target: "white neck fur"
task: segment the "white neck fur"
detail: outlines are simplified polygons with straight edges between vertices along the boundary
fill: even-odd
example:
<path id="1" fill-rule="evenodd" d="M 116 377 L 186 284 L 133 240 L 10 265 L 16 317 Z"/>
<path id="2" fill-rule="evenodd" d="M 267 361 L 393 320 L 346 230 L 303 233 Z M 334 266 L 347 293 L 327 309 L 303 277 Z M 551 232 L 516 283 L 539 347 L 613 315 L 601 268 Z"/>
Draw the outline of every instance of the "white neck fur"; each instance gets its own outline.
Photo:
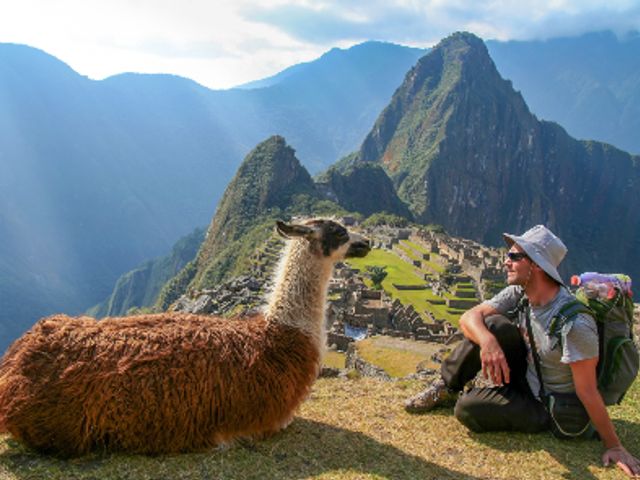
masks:
<path id="1" fill-rule="evenodd" d="M 329 282 L 333 269 L 333 263 L 331 259 L 311 252 L 307 241 L 303 239 L 291 239 L 287 243 L 282 257 L 278 266 L 274 288 L 265 311 L 265 315 L 268 321 L 290 326 L 297 328 L 314 339 L 321 353 L 326 342 L 325 321 L 326 296 Z"/>

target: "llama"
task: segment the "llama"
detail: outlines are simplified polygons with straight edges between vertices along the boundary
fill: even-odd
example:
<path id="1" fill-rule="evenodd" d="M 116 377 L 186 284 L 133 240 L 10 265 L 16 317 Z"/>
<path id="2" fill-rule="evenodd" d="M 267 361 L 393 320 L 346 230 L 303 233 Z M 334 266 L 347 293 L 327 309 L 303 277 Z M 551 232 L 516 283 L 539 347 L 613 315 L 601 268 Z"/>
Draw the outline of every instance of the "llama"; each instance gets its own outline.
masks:
<path id="1" fill-rule="evenodd" d="M 38 451 L 65 457 L 82 455 L 92 451 L 156 454 L 201 451 L 242 438 L 260 438 L 279 431 L 290 423 L 298 406 L 307 396 L 318 374 L 325 341 L 324 314 L 327 288 L 334 262 L 347 257 L 366 256 L 370 243 L 332 220 L 311 220 L 302 224 L 277 223 L 277 231 L 289 239 L 278 270 L 274 290 L 263 314 L 233 320 L 179 313 L 168 313 L 96 320 L 92 318 L 57 315 L 42 319 L 8 349 L 0 365 L 0 431 L 8 431 L 18 440 Z"/>

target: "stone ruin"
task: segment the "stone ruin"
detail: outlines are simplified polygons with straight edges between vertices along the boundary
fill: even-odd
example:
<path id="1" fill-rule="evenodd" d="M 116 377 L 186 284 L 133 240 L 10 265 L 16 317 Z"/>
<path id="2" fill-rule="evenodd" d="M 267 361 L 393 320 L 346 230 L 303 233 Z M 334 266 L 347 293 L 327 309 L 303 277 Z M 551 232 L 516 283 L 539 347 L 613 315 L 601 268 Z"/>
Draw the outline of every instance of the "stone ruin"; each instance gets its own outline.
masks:
<path id="1" fill-rule="evenodd" d="M 436 263 L 445 268 L 445 274 L 440 274 L 436 272 L 429 273 L 429 279 L 437 285 L 433 293 L 440 292 L 444 289 L 448 290 L 449 276 L 455 273 L 457 281 L 472 281 L 476 288 L 478 301 L 481 301 L 491 297 L 505 286 L 504 281 L 505 277 L 502 265 L 504 254 L 504 249 L 490 248 L 467 239 L 453 238 L 443 233 L 420 229 L 416 229 L 408 239 L 419 244 L 428 251 L 437 255 L 424 254 L 424 259 Z M 469 302 L 457 302 L 450 308 L 469 308 L 474 305 Z M 455 296 L 460 296 L 457 291 Z"/>
<path id="2" fill-rule="evenodd" d="M 346 334 L 355 332 L 362 337 L 380 334 L 429 342 L 450 343 L 461 337 L 461 333 L 449 323 L 434 317 L 429 311 L 423 312 L 430 321 L 424 321 L 420 314 L 411 306 L 404 306 L 398 300 L 392 301 L 383 291 L 374 291 L 367 288 L 358 272 L 341 263 L 336 268 L 329 286 L 329 304 L 327 310 L 328 344 L 344 352 L 355 337 Z M 396 285 L 397 288 L 430 288 L 449 308 L 466 309 L 478 303 L 478 298 L 486 298 L 481 287 L 485 280 L 504 280 L 500 267 L 503 253 L 468 240 L 454 239 L 443 233 L 413 228 L 377 227 L 367 232 L 374 245 L 389 249 L 415 264 L 398 246 L 400 240 L 409 240 L 420 245 L 427 253 L 415 251 L 416 257 L 426 260 L 440 262 L 445 269 L 446 276 L 435 272 L 426 278 L 424 286 L 408 286 Z M 226 316 L 246 313 L 258 309 L 266 303 L 265 298 L 272 272 L 283 244 L 277 237 L 273 237 L 253 257 L 252 267 L 249 274 L 219 285 L 212 289 L 184 295 L 174 305 L 172 310 Z M 455 290 L 455 283 L 451 284 L 450 275 L 454 275 L 457 281 L 474 282 L 478 294 L 468 290 Z M 457 299 L 448 299 L 442 296 L 446 290 L 456 294 Z"/>
<path id="3" fill-rule="evenodd" d="M 192 296 L 184 295 L 179 298 L 172 307 L 173 311 L 222 316 L 233 314 L 243 315 L 256 310 L 265 303 L 265 296 L 263 292 L 264 284 L 258 278 L 250 276 L 243 276 L 219 285 L 212 289 L 203 290 Z"/>
<path id="4" fill-rule="evenodd" d="M 363 374 L 381 377 L 387 375 L 357 357 L 353 347 L 354 337 L 346 334 L 357 331 L 362 338 L 380 334 L 428 342 L 436 342 L 446 346 L 462 338 L 462 333 L 449 323 L 435 317 L 428 311 L 424 312 L 430 321 L 425 322 L 413 307 L 391 299 L 382 291 L 371 290 L 366 287 L 359 272 L 342 263 L 337 265 L 329 287 L 329 298 L 326 323 L 327 332 L 327 343 L 331 348 L 348 353 L 347 359 L 351 366 Z M 414 262 L 397 247 L 400 241 L 407 239 L 422 246 L 428 253 L 419 252 L 425 260 L 438 260 L 448 273 L 454 273 L 459 281 L 473 281 L 481 300 L 495 294 L 484 286 L 494 281 L 499 287 L 505 278 L 501 268 L 504 251 L 491 249 L 467 240 L 453 239 L 442 233 L 413 229 L 400 229 L 384 228 L 370 233 L 376 245 L 393 250 L 407 261 Z M 265 304 L 272 272 L 283 243 L 274 237 L 255 255 L 250 274 L 219 285 L 212 289 L 183 296 L 174 304 L 173 310 L 224 316 L 245 314 L 258 309 Z M 442 303 L 452 307 L 467 308 L 478 302 L 473 291 L 457 291 L 447 277 L 434 274 L 425 279 L 425 288 L 431 288 L 434 294 L 441 296 L 444 292 L 454 290 L 458 301 L 442 298 Z M 640 305 L 635 306 L 635 338 L 640 347 Z M 438 254 L 430 258 L 430 253 Z"/>
<path id="5" fill-rule="evenodd" d="M 328 336 L 327 344 L 341 351 L 346 351 L 350 342 L 353 342 L 355 337 L 348 335 L 350 330 L 360 332 L 363 338 L 378 334 L 429 342 L 449 343 L 459 337 L 459 331 L 448 322 L 436 321 L 427 324 L 411 305 L 404 306 L 398 299 L 392 301 L 382 290 L 371 290 L 367 288 L 358 274 L 342 264 L 338 264 L 330 293 L 340 293 L 339 298 L 330 299 L 327 318 Z"/>

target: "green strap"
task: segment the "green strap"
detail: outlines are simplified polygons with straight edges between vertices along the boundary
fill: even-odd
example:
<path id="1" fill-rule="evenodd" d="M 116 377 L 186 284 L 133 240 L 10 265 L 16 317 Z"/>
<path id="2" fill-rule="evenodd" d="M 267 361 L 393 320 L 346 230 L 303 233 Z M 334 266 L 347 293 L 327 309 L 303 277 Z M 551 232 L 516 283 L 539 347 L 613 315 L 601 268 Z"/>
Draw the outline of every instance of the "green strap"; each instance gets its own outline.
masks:
<path id="1" fill-rule="evenodd" d="M 578 300 L 572 300 L 563 305 L 558 312 L 552 319 L 549 325 L 547 333 L 550 336 L 555 335 L 557 336 L 560 329 L 568 322 L 573 320 L 578 314 L 587 314 L 595 318 L 594 312 L 586 305 Z"/>

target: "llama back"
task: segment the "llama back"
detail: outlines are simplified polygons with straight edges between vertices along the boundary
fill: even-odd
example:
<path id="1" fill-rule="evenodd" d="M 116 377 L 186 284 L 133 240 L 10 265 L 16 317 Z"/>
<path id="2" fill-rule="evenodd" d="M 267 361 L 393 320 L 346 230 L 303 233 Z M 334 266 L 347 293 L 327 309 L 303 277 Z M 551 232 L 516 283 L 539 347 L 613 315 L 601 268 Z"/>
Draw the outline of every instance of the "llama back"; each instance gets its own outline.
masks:
<path id="1" fill-rule="evenodd" d="M 295 409 L 306 396 L 318 372 L 319 352 L 307 336 L 292 328 L 268 323 L 262 318 L 232 321 L 184 314 L 162 314 L 107 320 L 99 322 L 88 318 L 50 317 L 39 322 L 9 349 L 0 366 L 0 423 L 17 438 L 37 449 L 65 455 L 83 454 L 95 448 L 145 453 L 174 452 L 203 449 L 244 436 L 276 431 L 289 422 Z"/>

